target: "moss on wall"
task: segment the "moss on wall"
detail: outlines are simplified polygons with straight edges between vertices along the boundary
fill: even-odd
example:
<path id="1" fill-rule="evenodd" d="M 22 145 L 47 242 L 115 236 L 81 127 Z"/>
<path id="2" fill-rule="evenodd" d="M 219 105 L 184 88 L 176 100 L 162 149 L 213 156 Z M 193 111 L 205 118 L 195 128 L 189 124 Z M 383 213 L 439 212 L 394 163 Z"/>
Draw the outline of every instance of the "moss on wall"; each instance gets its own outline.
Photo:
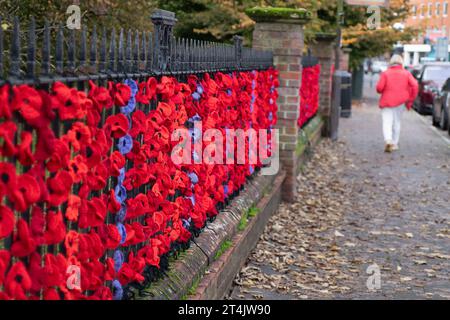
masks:
<path id="1" fill-rule="evenodd" d="M 289 20 L 294 23 L 294 22 L 303 23 L 309 21 L 313 15 L 308 10 L 300 8 L 300 9 L 287 8 L 269 7 L 254 7 L 254 8 L 245 9 L 245 13 L 252 19 L 257 22 L 275 22 L 279 20 Z"/>

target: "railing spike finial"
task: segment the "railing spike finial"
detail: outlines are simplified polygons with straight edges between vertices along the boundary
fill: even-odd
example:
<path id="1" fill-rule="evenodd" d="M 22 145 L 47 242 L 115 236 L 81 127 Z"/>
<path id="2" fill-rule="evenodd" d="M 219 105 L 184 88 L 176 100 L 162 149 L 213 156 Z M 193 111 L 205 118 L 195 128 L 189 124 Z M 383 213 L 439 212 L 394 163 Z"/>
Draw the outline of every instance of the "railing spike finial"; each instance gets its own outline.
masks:
<path id="1" fill-rule="evenodd" d="M 32 17 L 30 23 L 28 31 L 28 35 L 27 58 L 27 70 L 26 77 L 30 79 L 34 78 L 35 73 L 36 57 L 36 30 L 35 19 L 36 18 Z"/>
<path id="2" fill-rule="evenodd" d="M 86 63 L 87 51 L 87 33 L 86 26 L 84 25 L 82 26 L 81 39 L 79 57 L 79 66 L 81 67 L 85 67 Z"/>
<path id="3" fill-rule="evenodd" d="M 93 29 L 90 41 L 90 65 L 93 70 L 96 67 L 97 63 L 97 28 L 95 24 L 93 27 Z"/>
<path id="4" fill-rule="evenodd" d="M 12 78 L 16 78 L 16 79 L 20 77 L 20 50 L 21 52 L 20 43 L 20 27 L 18 17 L 16 17 L 18 16 L 14 17 L 13 27 L 13 31 L 11 44 L 10 55 L 10 65 L 11 63 L 10 70 L 10 77 Z"/>
<path id="5" fill-rule="evenodd" d="M 99 66 L 99 70 L 101 73 L 105 73 L 106 71 L 106 66 L 107 38 L 107 32 L 105 27 L 103 27 L 102 34 L 102 36 L 100 46 Z"/>
<path id="6" fill-rule="evenodd" d="M 50 74 L 50 64 L 51 66 L 50 59 L 50 30 L 49 23 L 47 19 L 45 19 L 44 30 L 43 38 L 42 53 L 41 75 L 44 76 L 49 76 Z"/>
<path id="7" fill-rule="evenodd" d="M 3 33 L 2 22 L 2 18 L 0 15 L 0 79 L 3 79 L 4 68 L 3 65 L 3 50 L 4 52 L 3 43 Z"/>
<path id="8" fill-rule="evenodd" d="M 154 63 L 155 57 L 153 47 L 153 34 L 150 32 L 148 32 L 147 52 L 146 60 L 147 58 L 146 67 L 147 71 L 151 72 Z"/>
<path id="9" fill-rule="evenodd" d="M 63 65 L 64 45 L 63 47 L 64 41 L 64 34 L 62 25 L 59 25 L 58 30 L 56 41 L 56 52 L 55 56 L 56 64 L 56 71 L 58 74 L 62 74 L 64 65 Z"/>
<path id="10" fill-rule="evenodd" d="M 136 29 L 135 34 L 134 48 L 133 65 L 133 72 L 137 73 L 139 70 L 139 62 L 140 48 L 140 44 L 139 31 L 137 30 Z"/>
<path id="11" fill-rule="evenodd" d="M 127 38 L 125 52 L 126 52 L 125 57 L 126 60 L 125 65 L 125 72 L 129 73 L 130 71 L 131 73 L 132 65 L 132 54 L 133 49 L 132 42 L 132 34 L 130 28 L 127 33 Z"/>
<path id="12" fill-rule="evenodd" d="M 115 56 L 116 50 L 116 43 L 115 39 L 116 35 L 115 28 L 113 28 L 111 32 L 110 46 L 109 51 L 109 71 L 112 72 L 116 71 L 116 54 Z"/>
<path id="13" fill-rule="evenodd" d="M 124 49 L 124 31 L 122 27 L 120 30 L 119 36 L 118 53 L 118 72 L 126 72 L 125 68 Z"/>
<path id="14" fill-rule="evenodd" d="M 146 54 L 147 46 L 146 39 L 146 35 L 145 31 L 143 32 L 142 33 L 141 45 L 140 52 L 140 62 L 139 69 L 140 71 L 145 70 Z"/>
<path id="15" fill-rule="evenodd" d="M 67 65 L 70 71 L 73 72 L 75 68 L 75 48 L 76 44 L 75 29 L 70 30 L 70 34 L 68 44 L 68 48 L 67 55 L 68 61 Z"/>

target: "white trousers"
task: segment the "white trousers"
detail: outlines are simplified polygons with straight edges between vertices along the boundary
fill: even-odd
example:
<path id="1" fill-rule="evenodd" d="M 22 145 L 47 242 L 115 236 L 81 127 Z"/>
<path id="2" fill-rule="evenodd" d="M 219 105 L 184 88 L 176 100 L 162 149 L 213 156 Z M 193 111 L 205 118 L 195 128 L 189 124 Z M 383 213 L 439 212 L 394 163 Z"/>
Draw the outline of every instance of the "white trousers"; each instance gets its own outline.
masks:
<path id="1" fill-rule="evenodd" d="M 398 145 L 400 136 L 401 126 L 401 116 L 406 106 L 402 105 L 397 107 L 391 108 L 383 108 L 381 111 L 382 114 L 383 130 L 384 139 L 386 144 L 391 144 Z"/>

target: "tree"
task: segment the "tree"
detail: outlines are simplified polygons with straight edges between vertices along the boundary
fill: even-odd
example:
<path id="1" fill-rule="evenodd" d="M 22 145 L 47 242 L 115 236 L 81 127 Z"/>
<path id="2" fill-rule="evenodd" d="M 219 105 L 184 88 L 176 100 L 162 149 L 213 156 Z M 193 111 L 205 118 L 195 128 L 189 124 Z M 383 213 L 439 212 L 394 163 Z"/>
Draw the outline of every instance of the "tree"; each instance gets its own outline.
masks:
<path id="1" fill-rule="evenodd" d="M 115 27 L 117 29 L 122 27 L 127 29 L 138 30 L 149 30 L 152 25 L 150 19 L 150 15 L 157 5 L 156 0 L 135 0 L 131 1 L 117 0 L 51 0 L 47 1 L 39 0 L 1 0 L 0 15 L 6 20 L 4 29 L 10 25 L 13 17 L 17 16 L 20 21 L 28 21 L 32 15 L 35 19 L 38 27 L 43 26 L 45 20 L 49 21 L 52 28 L 61 23 L 64 24 L 68 17 L 66 13 L 67 8 L 71 5 L 76 4 L 80 6 L 82 18 L 81 24 L 90 28 L 94 25 L 109 28 Z"/>
<path id="2" fill-rule="evenodd" d="M 6 17 L 4 28 L 9 29 L 11 22 L 11 17 L 16 14 L 22 20 L 28 20 L 29 16 L 35 16 L 38 27 L 43 25 L 45 19 L 51 22 L 53 27 L 67 19 L 66 10 L 69 5 L 80 3 L 82 15 L 82 24 L 91 27 L 95 24 L 100 26 L 131 29 L 136 30 L 152 30 L 150 15 L 155 8 L 159 8 L 175 12 L 179 21 L 175 28 L 175 36 L 211 41 L 230 42 L 235 34 L 245 36 L 245 43 L 249 45 L 254 23 L 243 11 L 247 8 L 258 6 L 274 6 L 304 8 L 313 13 L 313 19 L 305 26 L 305 39 L 307 43 L 314 41 L 314 35 L 318 32 L 335 32 L 337 28 L 336 19 L 337 1 L 321 0 L 135 0 L 131 1 L 119 0 L 61 0 L 57 1 L 15 0 L 3 0 L 0 9 L 0 16 Z M 403 31 L 396 31 L 391 26 L 396 22 L 403 21 L 409 12 L 408 0 L 390 0 L 390 8 L 382 10 L 380 28 L 371 31 L 367 26 L 368 14 L 365 7 L 344 6 L 345 18 L 343 29 L 343 44 L 352 49 L 351 56 L 351 66 L 355 67 L 359 65 L 364 58 L 377 56 L 390 50 L 397 41 L 407 41 L 415 35 L 415 30 L 407 29 Z"/>

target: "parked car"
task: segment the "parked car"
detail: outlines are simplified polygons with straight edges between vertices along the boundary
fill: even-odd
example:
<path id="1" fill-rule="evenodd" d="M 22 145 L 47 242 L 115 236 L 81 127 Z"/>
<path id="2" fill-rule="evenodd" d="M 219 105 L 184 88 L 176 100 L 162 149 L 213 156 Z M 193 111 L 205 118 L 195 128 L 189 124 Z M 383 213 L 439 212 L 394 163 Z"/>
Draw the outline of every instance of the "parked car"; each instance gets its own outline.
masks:
<path id="1" fill-rule="evenodd" d="M 448 78 L 442 87 L 436 95 L 434 100 L 432 112 L 432 119 L 433 125 L 442 129 L 443 130 L 449 130 L 449 117 L 450 95 L 450 78 Z M 450 135 L 450 130 L 449 133 Z"/>
<path id="2" fill-rule="evenodd" d="M 378 61 L 373 61 L 372 68 L 372 72 L 375 73 L 380 73 L 386 71 L 388 68 L 388 63 L 385 61 L 380 61 L 376 60 Z"/>
<path id="3" fill-rule="evenodd" d="M 446 62 L 433 62 L 424 64 L 421 71 L 417 77 L 419 84 L 419 92 L 418 96 L 415 101 L 413 106 L 415 110 L 421 114 L 432 114 L 434 101 L 436 97 L 440 92 L 443 86 L 446 81 L 450 76 L 450 63 Z"/>
<path id="4" fill-rule="evenodd" d="M 405 69 L 407 70 L 417 79 L 422 69 L 422 66 L 420 65 L 416 65 L 418 66 L 406 66 Z"/>

